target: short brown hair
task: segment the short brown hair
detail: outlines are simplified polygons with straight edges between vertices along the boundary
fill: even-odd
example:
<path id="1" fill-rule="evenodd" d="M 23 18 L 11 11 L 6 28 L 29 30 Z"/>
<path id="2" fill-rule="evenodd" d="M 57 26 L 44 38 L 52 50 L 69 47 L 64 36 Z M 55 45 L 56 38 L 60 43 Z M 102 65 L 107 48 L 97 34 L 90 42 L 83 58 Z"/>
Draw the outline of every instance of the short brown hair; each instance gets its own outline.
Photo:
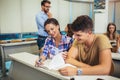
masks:
<path id="1" fill-rule="evenodd" d="M 91 18 L 87 15 L 80 15 L 82 16 L 78 16 L 74 22 L 72 24 L 71 28 L 73 32 L 75 31 L 76 32 L 82 30 L 80 31 L 91 30 L 92 32 L 93 26 L 93 22 Z"/>
<path id="2" fill-rule="evenodd" d="M 47 3 L 51 4 L 52 3 L 48 0 L 44 0 L 41 2 L 41 6 L 44 6 L 46 2 Z"/>

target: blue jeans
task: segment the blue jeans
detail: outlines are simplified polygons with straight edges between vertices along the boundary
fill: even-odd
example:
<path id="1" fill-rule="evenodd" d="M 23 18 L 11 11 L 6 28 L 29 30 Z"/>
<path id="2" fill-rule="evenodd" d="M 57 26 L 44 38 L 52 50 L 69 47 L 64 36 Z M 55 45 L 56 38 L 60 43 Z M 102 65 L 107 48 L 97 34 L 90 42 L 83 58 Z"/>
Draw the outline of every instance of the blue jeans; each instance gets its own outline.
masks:
<path id="1" fill-rule="evenodd" d="M 39 51 L 44 45 L 45 41 L 47 37 L 38 36 L 37 43 Z"/>

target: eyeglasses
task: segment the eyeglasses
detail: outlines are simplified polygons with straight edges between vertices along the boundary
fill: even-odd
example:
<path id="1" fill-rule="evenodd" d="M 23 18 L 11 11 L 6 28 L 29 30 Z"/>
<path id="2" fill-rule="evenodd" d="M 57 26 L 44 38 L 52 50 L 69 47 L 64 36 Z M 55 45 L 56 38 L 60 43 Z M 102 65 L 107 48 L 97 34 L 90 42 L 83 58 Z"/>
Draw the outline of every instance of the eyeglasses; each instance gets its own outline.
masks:
<path id="1" fill-rule="evenodd" d="M 43 7 L 50 8 L 51 8 L 51 6 L 45 6 Z"/>

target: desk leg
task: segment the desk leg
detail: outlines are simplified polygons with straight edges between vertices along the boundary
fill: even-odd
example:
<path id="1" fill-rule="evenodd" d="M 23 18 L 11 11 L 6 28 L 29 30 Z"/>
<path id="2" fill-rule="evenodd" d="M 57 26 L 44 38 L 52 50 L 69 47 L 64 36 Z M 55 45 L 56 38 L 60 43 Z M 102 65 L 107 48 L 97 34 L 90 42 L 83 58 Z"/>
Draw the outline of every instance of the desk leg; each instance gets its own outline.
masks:
<path id="1" fill-rule="evenodd" d="M 1 51 L 2 63 L 2 76 L 5 76 L 6 74 L 6 73 L 5 70 L 6 72 L 5 65 L 5 56 L 4 51 L 4 47 L 0 46 Z"/>

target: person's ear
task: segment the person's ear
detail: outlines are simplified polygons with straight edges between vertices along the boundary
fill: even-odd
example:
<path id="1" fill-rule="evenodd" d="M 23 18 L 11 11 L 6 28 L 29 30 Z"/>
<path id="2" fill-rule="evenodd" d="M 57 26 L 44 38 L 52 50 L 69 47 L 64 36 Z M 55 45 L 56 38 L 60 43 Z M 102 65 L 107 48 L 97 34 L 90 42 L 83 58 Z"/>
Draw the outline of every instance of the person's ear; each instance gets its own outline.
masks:
<path id="1" fill-rule="evenodd" d="M 61 26 L 57 25 L 57 28 L 60 32 L 60 27 Z"/>
<path id="2" fill-rule="evenodd" d="M 92 34 L 92 31 L 90 30 L 87 32 L 90 34 Z"/>
<path id="3" fill-rule="evenodd" d="M 43 11 L 44 7 L 44 6 L 42 5 L 41 7 Z"/>

